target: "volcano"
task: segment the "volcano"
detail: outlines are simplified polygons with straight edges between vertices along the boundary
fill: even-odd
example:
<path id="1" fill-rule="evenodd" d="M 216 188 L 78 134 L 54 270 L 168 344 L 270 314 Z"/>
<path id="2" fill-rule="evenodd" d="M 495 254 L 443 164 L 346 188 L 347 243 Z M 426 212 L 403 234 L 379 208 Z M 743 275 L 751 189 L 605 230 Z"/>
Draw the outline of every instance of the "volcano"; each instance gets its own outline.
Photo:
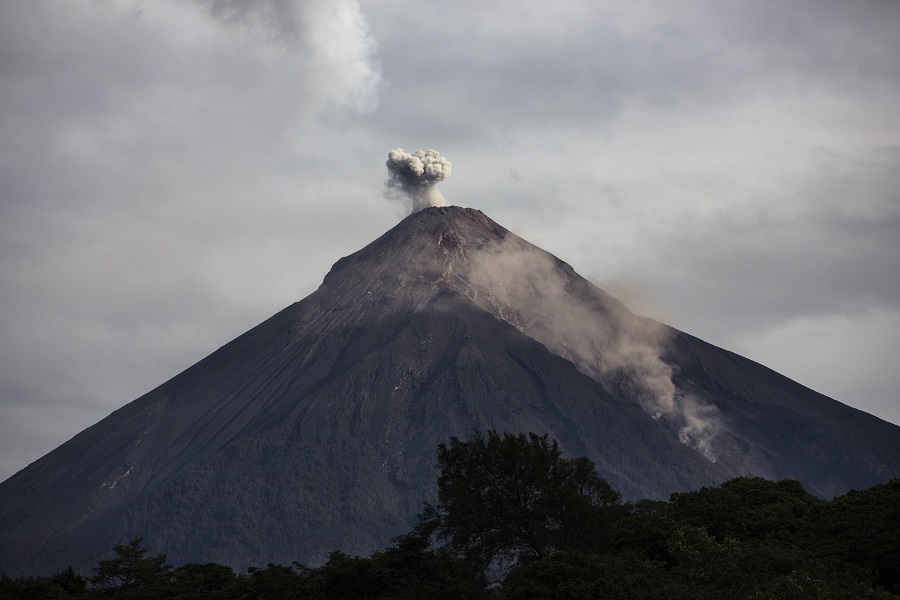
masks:
<path id="1" fill-rule="evenodd" d="M 657 498 L 742 476 L 798 479 L 812 492 L 826 498 L 900 475 L 900 428 L 817 393 L 754 362 L 629 311 L 623 304 L 582 278 L 566 263 L 521 239 L 476 210 L 444 206 L 416 212 L 363 249 L 336 262 L 316 292 L 280 312 L 155 389 L 128 404 L 0 484 L 0 571 L 11 575 L 52 573 L 71 565 L 84 573 L 114 545 L 142 535 L 146 546 L 176 564 L 213 561 L 240 569 L 271 563 L 321 563 L 332 550 L 365 555 L 409 529 L 424 500 L 434 500 L 436 444 L 484 430 L 549 433 L 568 456 L 586 456 L 596 464 L 598 472 L 628 499 Z"/>

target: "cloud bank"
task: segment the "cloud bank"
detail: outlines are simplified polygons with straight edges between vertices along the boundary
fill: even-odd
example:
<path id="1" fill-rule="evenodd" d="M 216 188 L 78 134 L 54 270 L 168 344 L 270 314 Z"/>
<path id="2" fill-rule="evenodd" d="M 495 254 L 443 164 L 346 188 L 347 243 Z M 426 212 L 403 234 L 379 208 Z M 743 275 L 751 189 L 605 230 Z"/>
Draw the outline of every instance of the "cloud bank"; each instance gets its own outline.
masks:
<path id="1" fill-rule="evenodd" d="M 322 0 L 245 2 L 156 0 L 152 2 L 79 0 L 63 3 L 35 0 L 23 3 L 0 3 L 0 256 L 0 441 L 0 480 L 7 477 L 130 400 L 146 392 L 281 307 L 312 291 L 336 257 L 371 240 L 374 217 L 360 223 L 345 216 L 369 210 L 329 201 L 331 193 L 345 201 L 354 191 L 333 191 L 336 174 L 320 167 L 341 142 L 333 129 L 340 121 L 363 118 L 377 108 L 382 79 L 375 41 L 356 0 Z M 342 235 L 318 240 L 312 252 L 307 242 L 323 230 L 334 231 L 340 221 Z M 303 265 L 285 263 L 283 257 L 304 254 Z M 367 192 L 380 184 L 378 172 Z"/>

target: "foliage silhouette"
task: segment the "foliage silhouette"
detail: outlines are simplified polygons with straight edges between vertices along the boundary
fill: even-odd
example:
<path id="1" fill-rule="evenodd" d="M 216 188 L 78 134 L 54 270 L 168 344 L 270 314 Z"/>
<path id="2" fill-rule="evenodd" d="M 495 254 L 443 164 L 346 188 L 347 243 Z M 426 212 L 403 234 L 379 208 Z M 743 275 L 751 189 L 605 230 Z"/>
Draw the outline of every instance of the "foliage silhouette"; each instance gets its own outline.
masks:
<path id="1" fill-rule="evenodd" d="M 452 436 L 449 445 L 440 444 L 438 448 L 438 504 L 423 511 L 420 527 L 429 524 L 451 552 L 481 568 L 510 566 L 531 560 L 539 560 L 556 550 L 581 548 L 602 543 L 609 538 L 611 519 L 608 512 L 619 504 L 621 496 L 596 474 L 593 463 L 584 458 L 568 459 L 563 457 L 556 441 L 533 433 L 512 435 L 488 431 L 485 437 L 477 432 L 470 441 L 464 441 Z"/>
<path id="2" fill-rule="evenodd" d="M 271 565 L 237 574 L 229 567 L 213 563 L 170 566 L 162 554 L 150 554 L 139 538 L 113 548 L 116 557 L 99 561 L 92 577 L 86 579 L 71 568 L 49 577 L 0 578 L 0 600 L 88 598 L 172 598 L 180 600 L 245 600 L 259 598 L 325 600 L 378 599 L 575 600 L 599 598 L 621 600 L 660 598 L 766 600 L 889 600 L 900 595 L 900 478 L 827 501 L 813 497 L 798 482 L 740 478 L 713 487 L 672 495 L 668 502 L 646 500 L 623 506 L 617 493 L 596 475 L 589 460 L 564 458 L 555 442 L 544 435 L 490 433 L 464 441 L 454 438 L 438 448 L 438 503 L 427 506 L 412 530 L 393 539 L 389 547 L 364 558 L 335 552 L 319 567 Z"/>

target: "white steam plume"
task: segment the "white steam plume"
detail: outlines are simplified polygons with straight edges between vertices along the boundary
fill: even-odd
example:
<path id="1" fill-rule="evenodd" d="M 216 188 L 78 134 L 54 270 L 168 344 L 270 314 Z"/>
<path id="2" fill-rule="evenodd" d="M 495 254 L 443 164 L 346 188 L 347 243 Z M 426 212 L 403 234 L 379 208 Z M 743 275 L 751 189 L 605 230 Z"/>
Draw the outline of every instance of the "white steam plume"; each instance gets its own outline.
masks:
<path id="1" fill-rule="evenodd" d="M 444 206 L 446 201 L 436 188 L 436 184 L 450 176 L 452 163 L 435 150 L 419 150 L 411 154 L 399 148 L 390 151 L 386 165 L 388 169 L 389 177 L 386 183 L 389 192 L 407 198 L 410 202 L 411 213 L 432 206 Z"/>

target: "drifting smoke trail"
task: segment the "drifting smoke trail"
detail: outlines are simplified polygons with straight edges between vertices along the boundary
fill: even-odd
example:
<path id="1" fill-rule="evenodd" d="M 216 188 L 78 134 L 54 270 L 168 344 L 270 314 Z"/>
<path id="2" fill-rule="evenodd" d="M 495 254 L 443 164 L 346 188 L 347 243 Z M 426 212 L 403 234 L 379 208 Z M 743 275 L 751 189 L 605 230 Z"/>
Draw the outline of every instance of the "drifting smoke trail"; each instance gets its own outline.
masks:
<path id="1" fill-rule="evenodd" d="M 475 292 L 473 300 L 489 308 L 519 330 L 540 342 L 556 354 L 571 361 L 581 372 L 635 400 L 655 419 L 664 418 L 675 427 L 681 442 L 701 452 L 712 462 L 717 461 L 712 444 L 721 427 L 717 408 L 678 390 L 673 380 L 673 369 L 663 358 L 671 333 L 664 325 L 633 314 L 614 300 L 604 298 L 602 291 L 562 269 L 550 255 L 509 237 L 502 248 L 474 254 L 469 278 Z"/>
<path id="2" fill-rule="evenodd" d="M 450 176 L 451 170 L 451 163 L 436 150 L 419 150 L 411 154 L 398 148 L 389 152 L 388 159 L 386 163 L 389 175 L 386 185 L 389 190 L 409 199 L 412 213 L 431 206 L 444 206 L 446 201 L 436 188 L 436 184 Z"/>

